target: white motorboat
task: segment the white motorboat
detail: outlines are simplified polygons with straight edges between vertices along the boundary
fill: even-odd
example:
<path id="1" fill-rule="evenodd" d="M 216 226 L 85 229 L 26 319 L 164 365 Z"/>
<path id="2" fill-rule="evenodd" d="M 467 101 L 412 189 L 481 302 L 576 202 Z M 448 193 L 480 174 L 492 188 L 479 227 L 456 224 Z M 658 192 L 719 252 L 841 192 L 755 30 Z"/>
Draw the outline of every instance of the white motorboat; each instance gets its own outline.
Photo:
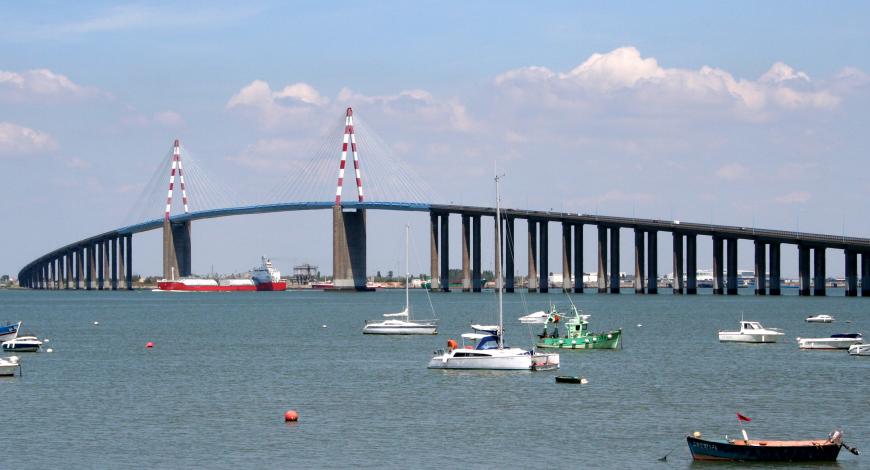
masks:
<path id="1" fill-rule="evenodd" d="M 21 320 L 17 323 L 8 323 L 5 325 L 0 326 L 0 342 L 9 340 L 14 339 L 18 336 L 19 328 L 20 330 Z"/>
<path id="2" fill-rule="evenodd" d="M 549 313 L 545 311 L 537 311 L 524 316 L 518 318 L 521 324 L 546 324 L 549 317 Z"/>
<path id="3" fill-rule="evenodd" d="M 849 346 L 848 353 L 855 356 L 870 356 L 870 343 L 865 344 L 856 344 Z"/>
<path id="4" fill-rule="evenodd" d="M 396 335 L 432 335 L 437 334 L 437 320 L 411 320 L 410 315 L 409 289 L 410 279 L 408 264 L 409 226 L 406 225 L 406 266 L 405 293 L 406 303 L 405 308 L 402 312 L 386 314 L 382 315 L 388 319 L 379 321 L 371 320 L 366 320 L 363 330 L 363 334 Z"/>
<path id="5" fill-rule="evenodd" d="M 14 339 L 2 342 L 0 345 L 4 351 L 13 352 L 37 352 L 44 343 L 35 336 L 20 336 Z"/>
<path id="6" fill-rule="evenodd" d="M 796 338 L 798 342 L 800 349 L 807 349 L 828 350 L 849 349 L 851 346 L 863 343 L 863 336 L 859 333 L 853 333 L 849 334 L 834 334 L 829 337 L 813 338 Z"/>
<path id="7" fill-rule="evenodd" d="M 759 322 L 740 320 L 740 331 L 719 331 L 718 336 L 720 342 L 767 343 L 776 343 L 784 334 L 777 329 L 763 327 Z"/>
<path id="8" fill-rule="evenodd" d="M 806 318 L 805 321 L 809 323 L 830 323 L 835 320 L 833 316 L 826 314 L 820 314 L 812 316 Z"/>
<path id="9" fill-rule="evenodd" d="M 446 351 L 436 351 L 427 367 L 431 369 L 469 369 L 492 370 L 534 370 L 533 365 L 538 364 L 545 367 L 547 363 L 558 365 L 558 354 L 552 353 L 545 356 L 537 356 L 534 352 L 519 348 L 512 348 L 504 345 L 503 312 L 503 281 L 501 273 L 501 255 L 497 255 L 495 260 L 496 265 L 499 317 L 499 325 L 491 330 L 480 325 L 472 325 L 481 332 L 462 334 L 463 342 L 467 339 L 476 341 L 476 346 L 459 348 L 455 341 L 450 340 Z M 501 217 L 500 212 L 499 177 L 496 176 L 496 252 L 501 254 Z M 533 361 L 533 356 L 538 358 Z"/>
<path id="10" fill-rule="evenodd" d="M 16 371 L 16 370 L 20 368 L 19 358 L 16 356 L 11 356 L 9 357 L 0 357 L 0 376 L 14 376 Z"/>

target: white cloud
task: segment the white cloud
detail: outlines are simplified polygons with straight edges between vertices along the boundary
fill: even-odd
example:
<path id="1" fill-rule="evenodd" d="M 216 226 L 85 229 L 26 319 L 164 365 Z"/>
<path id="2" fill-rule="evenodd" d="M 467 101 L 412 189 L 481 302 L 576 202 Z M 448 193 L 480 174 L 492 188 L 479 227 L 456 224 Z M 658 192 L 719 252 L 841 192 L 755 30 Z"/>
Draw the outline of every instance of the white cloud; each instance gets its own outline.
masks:
<path id="1" fill-rule="evenodd" d="M 0 156 L 17 156 L 38 153 L 55 149 L 57 146 L 51 136 L 46 133 L 35 130 L 8 122 L 0 122 Z"/>
<path id="2" fill-rule="evenodd" d="M 721 178 L 728 180 L 735 180 L 745 176 L 748 171 L 746 167 L 741 164 L 737 163 L 732 163 L 720 167 L 716 172 L 716 175 Z"/>
<path id="3" fill-rule="evenodd" d="M 299 141 L 280 138 L 272 138 L 268 139 L 261 139 L 248 146 L 238 154 L 224 158 L 241 166 L 257 170 L 270 171 L 278 170 L 285 171 L 300 168 L 304 160 L 303 152 L 306 145 L 310 146 L 310 142 Z"/>
<path id="4" fill-rule="evenodd" d="M 775 197 L 775 201 L 782 204 L 795 204 L 802 203 L 806 202 L 810 200 L 812 196 L 810 192 L 804 191 L 795 191 Z"/>
<path id="5" fill-rule="evenodd" d="M 226 106 L 227 109 L 246 108 L 254 111 L 265 126 L 271 128 L 276 127 L 286 121 L 294 121 L 300 118 L 308 117 L 315 108 L 328 104 L 329 100 L 321 96 L 314 87 L 301 82 L 286 86 L 280 91 L 273 91 L 267 82 L 260 80 L 255 80 L 231 97 Z"/>
<path id="6" fill-rule="evenodd" d="M 440 130 L 454 130 L 466 132 L 475 130 L 478 126 L 470 117 L 464 104 L 455 99 L 441 100 L 424 90 L 415 89 L 403 91 L 393 95 L 370 96 L 355 92 L 345 87 L 340 92 L 337 98 L 337 102 L 350 103 L 361 103 L 369 105 L 373 109 L 394 121 L 406 123 L 423 125 L 431 129 Z"/>
<path id="7" fill-rule="evenodd" d="M 813 88 L 808 75 L 780 62 L 775 63 L 759 80 L 738 79 L 725 70 L 704 66 L 696 70 L 662 67 L 654 57 L 643 58 L 635 47 L 622 47 L 604 54 L 594 53 L 583 63 L 566 73 L 557 73 L 539 65 L 508 71 L 497 76 L 493 82 L 508 96 L 524 103 L 584 109 L 599 109 L 626 108 L 635 112 L 665 114 L 669 113 L 686 114 L 685 106 L 695 106 L 708 113 L 723 109 L 743 117 L 755 118 L 760 113 L 776 107 L 790 110 L 802 108 L 817 109 L 832 108 L 841 100 L 829 90 Z"/>
<path id="8" fill-rule="evenodd" d="M 37 96 L 67 96 L 82 97 L 96 94 L 94 89 L 78 85 L 64 75 L 55 73 L 47 69 L 34 69 L 19 73 L 0 70 L 0 97 L 5 96 L 9 98 L 20 99 Z"/>
<path id="9" fill-rule="evenodd" d="M 184 121 L 179 113 L 172 111 L 164 111 L 155 113 L 153 117 L 154 121 L 158 123 L 166 126 L 175 127 L 183 125 Z"/>

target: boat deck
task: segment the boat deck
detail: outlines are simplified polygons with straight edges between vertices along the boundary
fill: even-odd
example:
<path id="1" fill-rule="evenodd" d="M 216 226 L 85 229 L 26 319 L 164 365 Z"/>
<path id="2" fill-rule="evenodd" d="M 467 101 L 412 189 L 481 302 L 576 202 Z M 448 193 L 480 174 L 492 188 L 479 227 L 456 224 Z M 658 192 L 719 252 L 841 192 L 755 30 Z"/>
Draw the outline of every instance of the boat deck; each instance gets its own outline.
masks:
<path id="1" fill-rule="evenodd" d="M 789 441 L 767 440 L 748 440 L 729 439 L 729 443 L 733 445 L 746 446 L 787 447 L 810 446 L 818 446 L 831 445 L 830 441 L 825 439 L 811 440 L 793 440 Z"/>

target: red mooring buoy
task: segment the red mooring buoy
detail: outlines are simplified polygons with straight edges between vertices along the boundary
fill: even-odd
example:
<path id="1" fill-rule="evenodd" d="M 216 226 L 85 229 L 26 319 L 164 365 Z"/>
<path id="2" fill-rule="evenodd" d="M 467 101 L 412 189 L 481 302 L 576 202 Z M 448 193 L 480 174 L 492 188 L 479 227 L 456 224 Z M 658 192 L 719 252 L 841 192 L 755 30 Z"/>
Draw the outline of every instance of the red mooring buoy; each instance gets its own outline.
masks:
<path id="1" fill-rule="evenodd" d="M 154 343 L 150 341 L 149 340 L 146 344 L 146 348 L 150 348 L 149 349 L 154 347 Z"/>
<path id="2" fill-rule="evenodd" d="M 294 422 L 298 421 L 298 413 L 294 410 L 289 410 L 284 413 L 284 418 L 285 422 Z"/>

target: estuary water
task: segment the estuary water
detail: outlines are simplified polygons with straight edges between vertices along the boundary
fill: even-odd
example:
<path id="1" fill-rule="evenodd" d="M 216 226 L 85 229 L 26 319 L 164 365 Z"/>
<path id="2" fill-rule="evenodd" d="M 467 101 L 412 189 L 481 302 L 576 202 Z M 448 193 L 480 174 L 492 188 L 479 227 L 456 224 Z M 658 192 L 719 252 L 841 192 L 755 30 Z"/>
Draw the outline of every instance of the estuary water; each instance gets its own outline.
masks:
<path id="1" fill-rule="evenodd" d="M 800 298 L 789 288 L 782 297 L 712 296 L 707 290 L 696 296 L 574 295 L 574 300 L 591 318 L 591 331 L 624 328 L 624 349 L 617 351 L 563 351 L 559 372 L 506 372 L 426 370 L 431 353 L 468 330 L 471 322 L 497 322 L 495 294 L 431 294 L 440 327 L 438 336 L 388 337 L 361 335 L 363 321 L 403 309 L 404 292 L 344 293 L 293 291 L 274 293 L 205 293 L 0 291 L 0 321 L 24 321 L 22 330 L 49 338 L 53 353 L 22 354 L 23 376 L 0 379 L 0 397 L 4 407 L 2 467 L 61 468 L 555 468 L 745 468 L 741 465 L 692 464 L 684 436 L 696 430 L 708 438 L 739 435 L 736 411 L 753 418 L 745 426 L 752 438 L 822 438 L 835 428 L 844 429 L 846 442 L 870 453 L 870 357 L 851 357 L 845 352 L 800 351 L 794 338 L 860 331 L 870 335 L 870 299 L 845 298 L 839 290 L 824 298 Z M 506 294 L 505 313 L 508 344 L 528 347 L 539 328 L 520 325 L 516 318 L 553 302 L 568 303 L 564 294 Z M 784 343 L 768 345 L 720 344 L 716 331 L 737 328 L 741 315 L 786 332 Z M 843 450 L 835 468 L 870 468 L 870 454 L 857 457 Z M 432 318 L 425 291 L 410 292 L 416 318 Z M 838 321 L 828 325 L 804 323 L 805 316 L 831 312 Z M 588 385 L 555 384 L 554 375 L 585 375 Z M 299 423 L 285 424 L 282 413 L 290 408 L 299 411 Z M 815 466 L 773 465 L 778 468 L 819 468 Z"/>

